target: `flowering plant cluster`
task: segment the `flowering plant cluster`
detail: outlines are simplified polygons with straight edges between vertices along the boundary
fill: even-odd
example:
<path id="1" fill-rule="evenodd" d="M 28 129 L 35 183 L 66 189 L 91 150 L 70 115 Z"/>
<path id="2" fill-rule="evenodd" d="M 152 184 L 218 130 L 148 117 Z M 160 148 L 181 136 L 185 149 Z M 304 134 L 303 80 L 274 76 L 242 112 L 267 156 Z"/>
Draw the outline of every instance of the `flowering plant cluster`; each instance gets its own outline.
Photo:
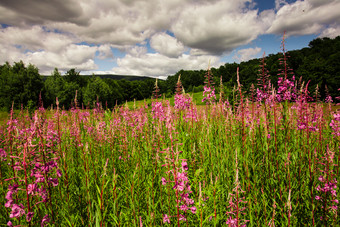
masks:
<path id="1" fill-rule="evenodd" d="M 39 204 L 47 205 L 50 201 L 51 197 L 51 192 L 50 188 L 58 186 L 59 182 L 58 178 L 62 177 L 62 173 L 58 166 L 58 155 L 56 150 L 56 146 L 59 140 L 57 133 L 54 129 L 53 123 L 45 124 L 47 123 L 42 121 L 37 111 L 35 115 L 32 119 L 32 124 L 28 127 L 20 128 L 16 131 L 12 131 L 12 136 L 18 140 L 16 154 L 12 153 L 10 157 L 12 161 L 12 167 L 15 177 L 5 180 L 10 182 L 8 188 L 5 199 L 6 199 L 5 207 L 11 209 L 9 218 L 19 220 L 22 216 L 26 215 L 26 221 L 30 223 L 35 213 L 39 213 Z M 50 220 L 47 213 L 41 221 L 41 226 L 46 225 Z M 1 156 L 5 162 L 8 158 L 6 152 L 2 148 Z M 8 221 L 8 226 L 13 226 L 12 221 Z M 14 122 L 9 125 L 13 126 Z"/>
<path id="2" fill-rule="evenodd" d="M 319 214 L 319 218 L 325 223 L 333 217 L 337 215 L 338 204 L 339 202 L 337 198 L 337 181 L 335 177 L 335 173 L 333 171 L 334 166 L 337 166 L 334 162 L 334 152 L 333 152 L 327 148 L 325 155 L 319 163 L 320 167 L 319 169 L 320 175 L 318 178 L 319 183 L 316 188 L 317 194 L 315 198 L 317 202 Z"/>
<path id="3" fill-rule="evenodd" d="M 241 215 L 246 215 L 245 211 L 246 207 L 242 205 L 247 203 L 248 202 L 244 200 L 245 198 L 246 197 L 241 197 L 240 194 L 245 192 L 241 189 L 238 173 L 239 175 L 238 166 L 237 155 L 237 151 L 235 151 L 235 155 L 236 161 L 235 159 L 236 166 L 235 183 L 235 187 L 233 190 L 234 193 L 230 193 L 229 196 L 229 202 L 228 200 L 229 205 L 227 207 L 228 211 L 226 212 L 227 216 L 227 219 L 226 224 L 231 227 L 237 227 L 242 226 L 240 227 L 245 227 L 247 222 L 249 222 L 249 220 L 244 220 L 240 219 Z"/>
<path id="4" fill-rule="evenodd" d="M 187 211 L 189 211 L 194 214 L 195 214 L 197 209 L 194 205 L 194 200 L 189 197 L 192 192 L 187 174 L 188 167 L 186 161 L 182 161 L 181 168 L 176 168 L 176 170 L 170 170 L 173 176 L 173 180 L 167 180 L 163 176 L 162 180 L 162 184 L 165 185 L 168 183 L 174 183 L 174 186 L 171 188 L 176 191 L 176 195 L 178 195 L 177 202 L 178 209 L 184 212 L 184 214 L 179 214 L 179 221 L 186 221 L 186 215 Z M 163 223 L 170 223 L 170 218 L 172 217 L 167 214 L 163 214 Z"/>
<path id="5" fill-rule="evenodd" d="M 174 99 L 174 108 L 179 110 L 183 110 L 191 108 L 190 107 L 190 105 L 192 101 L 191 98 L 183 94 L 175 94 Z"/>
<path id="6" fill-rule="evenodd" d="M 206 104 L 210 104 L 216 101 L 215 88 L 211 88 L 211 87 L 204 86 L 203 97 L 202 102 L 205 102 Z"/>
<path id="7" fill-rule="evenodd" d="M 330 125 L 333 131 L 333 135 L 336 136 L 340 136 L 340 113 L 334 113 L 333 115 L 333 119 L 331 120 Z"/>
<path id="8" fill-rule="evenodd" d="M 277 93 L 277 98 L 278 102 L 286 101 L 295 101 L 297 97 L 296 95 L 294 82 L 295 78 L 293 75 L 292 80 L 290 80 L 286 78 L 279 77 L 278 80 L 278 85 L 279 87 Z"/>
<path id="9" fill-rule="evenodd" d="M 153 119 L 159 119 L 160 121 L 164 121 L 166 116 L 165 113 L 164 107 L 163 106 L 161 102 L 152 102 L 152 115 Z"/>

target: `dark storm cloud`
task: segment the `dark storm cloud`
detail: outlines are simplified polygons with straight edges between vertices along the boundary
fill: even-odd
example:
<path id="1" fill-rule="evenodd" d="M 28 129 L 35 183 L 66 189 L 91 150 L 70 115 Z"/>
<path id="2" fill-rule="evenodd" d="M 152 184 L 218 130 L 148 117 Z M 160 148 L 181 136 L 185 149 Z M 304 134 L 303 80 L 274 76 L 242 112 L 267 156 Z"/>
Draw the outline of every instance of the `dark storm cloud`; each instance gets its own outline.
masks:
<path id="1" fill-rule="evenodd" d="M 89 20 L 82 16 L 83 12 L 81 5 L 78 1 L 62 0 L 35 0 L 31 1 L 23 0 L 1 0 L 0 5 L 3 9 L 4 13 L 0 18 L 0 22 L 12 25 L 25 24 L 43 24 L 47 21 L 60 22 L 68 22 L 75 23 L 81 25 L 86 25 Z M 7 16 L 11 17 L 9 21 Z"/>

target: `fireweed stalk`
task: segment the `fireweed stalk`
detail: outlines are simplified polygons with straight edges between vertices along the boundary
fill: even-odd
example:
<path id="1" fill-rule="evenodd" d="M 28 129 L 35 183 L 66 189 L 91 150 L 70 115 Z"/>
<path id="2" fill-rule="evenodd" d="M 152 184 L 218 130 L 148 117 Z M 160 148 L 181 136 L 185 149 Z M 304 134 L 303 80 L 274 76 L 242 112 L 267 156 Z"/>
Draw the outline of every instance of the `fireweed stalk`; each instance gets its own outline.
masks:
<path id="1" fill-rule="evenodd" d="M 177 207 L 185 214 L 179 214 L 178 225 L 180 220 L 181 221 L 187 221 L 186 213 L 189 211 L 194 214 L 195 214 L 197 209 L 194 205 L 194 200 L 189 197 L 192 192 L 189 180 L 187 174 L 188 166 L 186 160 L 182 160 L 181 163 L 181 167 L 174 166 L 170 171 L 171 172 L 170 176 L 172 176 L 171 179 L 162 178 L 162 184 L 164 185 L 168 184 L 168 183 L 173 185 L 172 189 L 174 189 L 176 193 L 176 199 Z M 171 216 L 167 215 L 169 214 L 164 214 L 163 219 L 163 223 L 171 223 L 170 220 Z M 175 160 L 171 160 L 171 162 L 175 162 Z M 163 165 L 166 166 L 167 164 Z"/>
<path id="2" fill-rule="evenodd" d="M 52 194 L 51 186 L 54 187 L 58 186 L 61 175 L 57 162 L 59 158 L 57 154 L 57 133 L 54 129 L 53 123 L 48 123 L 41 118 L 37 111 L 32 119 L 32 123 L 28 127 L 18 128 L 16 136 L 18 152 L 16 156 L 11 156 L 12 160 L 16 160 L 13 168 L 14 168 L 17 177 L 7 180 L 13 182 L 8 185 L 8 191 L 6 195 L 6 202 L 5 207 L 11 209 L 10 217 L 11 219 L 15 218 L 14 223 L 23 223 L 21 218 L 24 214 L 26 221 L 30 226 L 32 220 L 36 224 L 39 213 L 43 212 L 42 207 L 40 204 L 49 205 L 51 210 L 51 192 Z M 49 221 L 48 215 L 47 213 L 41 221 L 41 225 L 46 225 Z M 12 220 L 8 222 L 9 226 L 13 225 Z M 23 204 L 20 202 L 27 201 Z"/>
<path id="3" fill-rule="evenodd" d="M 205 76 L 205 84 L 203 93 L 203 97 L 204 97 L 202 100 L 203 103 L 207 103 L 205 104 L 208 105 L 215 103 L 216 99 L 214 84 L 213 80 L 213 76 L 209 67 L 208 69 Z"/>
<path id="4" fill-rule="evenodd" d="M 316 188 L 318 194 L 314 197 L 317 201 L 317 214 L 319 218 L 324 226 L 332 225 L 337 217 L 338 204 L 339 202 L 337 198 L 337 181 L 336 176 L 334 172 L 334 168 L 336 165 L 334 162 L 334 156 L 335 152 L 331 151 L 328 147 L 323 157 L 318 162 L 319 166 L 318 171 L 319 175 L 318 180 L 318 184 Z"/>
<path id="5" fill-rule="evenodd" d="M 242 205 L 247 203 L 248 202 L 244 201 L 245 197 L 240 197 L 242 193 L 244 193 L 240 186 L 239 177 L 238 163 L 237 156 L 237 150 L 235 150 L 235 187 L 233 190 L 234 193 L 229 193 L 229 199 L 227 209 L 228 209 L 226 213 L 227 215 L 227 219 L 226 224 L 231 227 L 237 227 L 242 226 L 240 227 L 245 227 L 247 222 L 249 222 L 249 220 L 242 220 L 241 217 L 247 214 L 243 211 L 245 211 L 246 207 Z"/>

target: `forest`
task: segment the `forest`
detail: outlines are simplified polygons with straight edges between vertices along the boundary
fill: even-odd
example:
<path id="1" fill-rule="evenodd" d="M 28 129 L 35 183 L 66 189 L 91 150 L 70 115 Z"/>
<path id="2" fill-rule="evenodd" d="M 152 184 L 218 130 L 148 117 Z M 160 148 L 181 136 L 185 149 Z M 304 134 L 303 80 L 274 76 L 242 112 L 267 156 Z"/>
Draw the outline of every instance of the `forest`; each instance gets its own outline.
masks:
<path id="1" fill-rule="evenodd" d="M 76 96 L 78 104 L 84 107 L 92 108 L 97 103 L 101 103 L 104 108 L 111 108 L 126 101 L 147 99 L 151 97 L 155 82 L 153 78 L 143 78 L 139 80 L 113 79 L 108 76 L 93 75 L 89 76 L 82 75 L 75 69 L 71 69 L 63 75 L 56 68 L 52 74 L 48 76 L 40 75 L 37 67 L 31 64 L 27 66 L 21 61 L 12 65 L 7 62 L 0 66 L 0 110 L 8 111 L 12 108 L 17 109 L 26 108 L 33 110 L 38 106 L 42 104 L 45 108 L 55 104 L 58 97 L 59 105 L 66 109 L 72 108 Z M 328 95 L 334 97 L 340 95 L 340 59 L 340 36 L 333 39 L 327 38 L 318 38 L 310 42 L 308 47 L 298 50 L 289 51 L 287 62 L 298 82 L 301 78 L 305 83 L 309 82 L 309 91 L 312 95 L 318 85 L 321 101 Z M 214 81 L 217 93 L 222 78 L 224 93 L 231 100 L 233 88 L 237 85 L 236 76 L 236 71 L 239 66 L 240 83 L 244 85 L 243 90 L 250 92 L 252 85 L 257 86 L 260 67 L 262 59 L 253 59 L 246 62 L 236 63 L 227 63 L 217 68 L 210 69 L 214 77 Z M 179 75 L 185 92 L 196 92 L 203 91 L 205 70 L 180 70 L 174 75 L 169 75 L 166 80 L 159 80 L 158 84 L 161 94 L 167 97 L 173 96 Z M 278 81 L 280 64 L 282 53 L 268 55 L 264 59 L 271 83 L 276 86 Z"/>

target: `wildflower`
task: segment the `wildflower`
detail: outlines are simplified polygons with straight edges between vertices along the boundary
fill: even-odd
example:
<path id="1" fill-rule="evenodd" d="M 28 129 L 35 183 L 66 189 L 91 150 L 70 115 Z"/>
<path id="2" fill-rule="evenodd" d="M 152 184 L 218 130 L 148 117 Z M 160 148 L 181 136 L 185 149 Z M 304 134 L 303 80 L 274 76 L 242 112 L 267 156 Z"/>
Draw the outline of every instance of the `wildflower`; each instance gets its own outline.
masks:
<path id="1" fill-rule="evenodd" d="M 180 210 L 185 211 L 189 209 L 187 206 L 187 205 L 184 204 L 180 206 Z"/>
<path id="2" fill-rule="evenodd" d="M 193 205 L 190 209 L 193 214 L 195 214 L 197 210 L 198 209 L 194 206 Z"/>
<path id="3" fill-rule="evenodd" d="M 187 162 L 182 162 L 182 167 L 183 171 L 189 170 L 188 169 Z"/>
<path id="4" fill-rule="evenodd" d="M 45 215 L 41 222 L 41 227 L 46 226 L 44 225 L 48 225 L 46 224 L 50 222 L 50 217 L 49 219 L 48 215 L 49 214 Z"/>
<path id="5" fill-rule="evenodd" d="M 7 154 L 4 149 L 0 148 L 0 156 L 2 161 L 3 159 L 4 158 L 8 155 Z"/>
<path id="6" fill-rule="evenodd" d="M 29 196 L 31 194 L 32 196 L 37 188 L 37 184 L 35 183 L 33 184 L 29 184 L 27 188 Z"/>
<path id="7" fill-rule="evenodd" d="M 166 214 L 164 214 L 163 219 L 163 223 L 170 223 L 170 219 L 168 215 Z"/>
<path id="8" fill-rule="evenodd" d="M 22 204 L 18 205 L 17 204 L 13 204 L 12 206 L 12 210 L 10 216 L 10 218 L 18 218 L 22 216 L 24 214 L 25 214 L 24 206 Z"/>
<path id="9" fill-rule="evenodd" d="M 165 178 L 163 176 L 161 180 L 162 181 L 162 185 L 166 185 L 167 182 Z"/>
<path id="10" fill-rule="evenodd" d="M 34 212 L 28 212 L 26 216 L 27 223 L 28 222 L 30 222 L 34 214 Z"/>
<path id="11" fill-rule="evenodd" d="M 182 220 L 185 221 L 187 220 L 185 216 L 182 214 L 180 214 L 179 220 L 182 221 Z"/>
<path id="12" fill-rule="evenodd" d="M 189 109 L 190 107 L 191 99 L 185 95 L 181 94 L 176 94 L 174 98 L 174 108 L 177 109 L 182 110 Z"/>

